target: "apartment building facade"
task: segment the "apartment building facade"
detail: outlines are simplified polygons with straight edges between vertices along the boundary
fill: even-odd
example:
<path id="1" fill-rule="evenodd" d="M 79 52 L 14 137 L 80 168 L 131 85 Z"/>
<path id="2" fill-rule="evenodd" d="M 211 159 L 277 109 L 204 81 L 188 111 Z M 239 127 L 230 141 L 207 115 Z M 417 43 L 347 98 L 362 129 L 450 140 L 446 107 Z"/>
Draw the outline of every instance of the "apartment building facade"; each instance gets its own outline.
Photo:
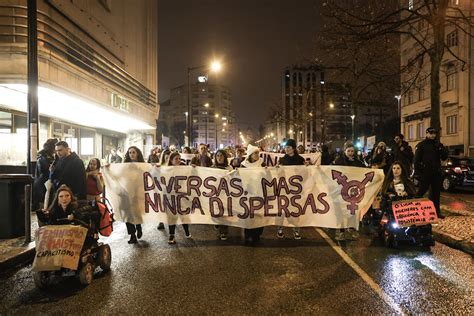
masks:
<path id="1" fill-rule="evenodd" d="M 235 114 L 232 108 L 232 96 L 229 88 L 223 85 L 215 84 L 210 84 L 206 82 L 196 82 L 191 85 L 190 103 L 192 116 L 192 139 L 191 143 L 193 147 L 197 147 L 200 143 L 209 144 L 211 150 L 237 145 L 239 141 Z M 181 135 L 185 135 L 188 109 L 188 87 L 184 85 L 172 89 L 170 95 L 170 106 L 163 110 L 163 117 L 167 117 L 169 127 L 168 131 L 171 144 L 175 144 L 181 146 L 187 143 Z"/>
<path id="2" fill-rule="evenodd" d="M 450 149 L 451 153 L 474 156 L 474 117 L 473 96 L 471 92 L 474 88 L 474 83 L 472 73 L 472 61 L 474 56 L 471 36 L 452 24 L 446 22 L 445 29 L 445 43 L 448 48 L 443 57 L 440 73 L 440 83 L 441 87 L 440 102 L 441 142 Z M 431 64 L 428 59 L 424 59 L 418 78 L 400 99 L 401 113 L 401 130 L 412 147 L 425 138 L 425 131 L 430 125 L 431 106 L 430 87 L 430 70 Z M 415 39 L 406 35 L 401 35 L 401 67 L 405 65 L 420 52 Z M 472 1 L 454 1 L 449 1 L 450 6 L 460 10 L 468 16 L 472 14 Z M 410 27 L 414 30 L 427 35 L 428 42 L 433 35 L 429 25 L 422 19 Z M 408 1 L 402 4 L 416 10 L 417 1 Z M 448 7 L 448 15 L 460 17 L 460 12 Z M 402 82 L 407 81 L 408 74 L 402 74 Z"/>

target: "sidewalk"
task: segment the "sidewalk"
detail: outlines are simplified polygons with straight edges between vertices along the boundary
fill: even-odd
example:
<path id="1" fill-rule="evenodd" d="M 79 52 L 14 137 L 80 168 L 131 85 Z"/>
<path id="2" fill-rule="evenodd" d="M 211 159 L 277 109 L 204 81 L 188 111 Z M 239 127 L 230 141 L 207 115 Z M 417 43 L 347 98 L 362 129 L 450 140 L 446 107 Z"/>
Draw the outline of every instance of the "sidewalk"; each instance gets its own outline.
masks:
<path id="1" fill-rule="evenodd" d="M 439 224 L 433 227 L 433 233 L 436 241 L 440 242 L 454 248 L 459 249 L 474 256 L 474 205 L 471 205 L 469 201 L 464 201 L 460 200 L 453 202 L 442 200 L 442 211 L 446 218 L 439 221 Z M 25 265 L 33 261 L 35 252 L 34 233 L 38 226 L 36 214 L 32 214 L 32 242 L 25 245 L 25 238 L 21 237 L 17 238 L 0 240 L 0 275 L 12 270 L 16 267 Z"/>
<path id="2" fill-rule="evenodd" d="M 474 203 L 471 201 L 465 200 L 458 198 L 457 199 L 442 197 L 441 204 L 442 213 L 447 218 L 439 220 L 439 224 L 433 227 L 433 234 L 436 240 L 453 248 L 459 249 L 474 256 Z"/>
<path id="3" fill-rule="evenodd" d="M 35 213 L 32 213 L 31 219 L 32 225 L 31 233 L 32 237 L 31 238 L 32 242 L 25 244 L 25 236 L 11 239 L 0 239 L 0 275 L 5 273 L 13 269 L 18 266 L 22 266 L 31 262 L 34 258 L 35 250 L 34 234 L 38 226 L 37 218 Z"/>

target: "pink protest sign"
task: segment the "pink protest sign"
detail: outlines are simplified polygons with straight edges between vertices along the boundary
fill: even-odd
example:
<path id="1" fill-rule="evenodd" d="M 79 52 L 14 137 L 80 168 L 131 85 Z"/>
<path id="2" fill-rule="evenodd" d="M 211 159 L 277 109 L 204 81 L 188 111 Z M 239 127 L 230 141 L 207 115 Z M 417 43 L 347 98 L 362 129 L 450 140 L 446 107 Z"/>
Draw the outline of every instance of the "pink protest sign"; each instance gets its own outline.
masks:
<path id="1" fill-rule="evenodd" d="M 399 226 L 404 227 L 408 227 L 414 225 L 423 225 L 437 223 L 438 221 L 436 210 L 434 206 L 433 202 L 427 199 L 415 199 L 411 200 L 396 201 L 392 203 L 392 208 L 395 219 Z"/>

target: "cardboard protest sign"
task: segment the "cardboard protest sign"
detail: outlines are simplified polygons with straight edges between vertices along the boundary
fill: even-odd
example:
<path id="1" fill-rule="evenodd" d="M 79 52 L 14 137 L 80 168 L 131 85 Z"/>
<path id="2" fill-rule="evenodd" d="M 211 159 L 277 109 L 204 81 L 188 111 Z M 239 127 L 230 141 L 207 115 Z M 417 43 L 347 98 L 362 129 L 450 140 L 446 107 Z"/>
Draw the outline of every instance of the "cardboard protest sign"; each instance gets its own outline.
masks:
<path id="1" fill-rule="evenodd" d="M 411 200 L 396 201 L 392 203 L 392 208 L 395 219 L 398 225 L 402 227 L 408 227 L 414 225 L 423 225 L 437 223 L 438 221 L 436 209 L 432 201 L 425 199 L 413 199 Z"/>
<path id="2" fill-rule="evenodd" d="M 36 232 L 36 252 L 33 264 L 33 271 L 54 271 L 63 268 L 67 268 L 73 270 L 77 269 L 83 244 L 85 240 L 87 232 L 87 228 L 71 225 L 48 225 L 39 228 Z"/>
<path id="3" fill-rule="evenodd" d="M 339 166 L 288 166 L 261 168 L 241 168 L 231 171 L 214 168 L 183 166 L 165 166 L 159 167 L 144 163 L 112 164 L 103 170 L 104 179 L 108 189 L 106 194 L 115 211 L 116 219 L 136 224 L 161 222 L 169 224 L 209 224 L 235 226 L 245 228 L 253 228 L 272 225 L 295 227 L 313 226 L 335 228 L 358 227 L 360 220 L 372 203 L 383 182 L 384 176 L 382 170 Z"/>

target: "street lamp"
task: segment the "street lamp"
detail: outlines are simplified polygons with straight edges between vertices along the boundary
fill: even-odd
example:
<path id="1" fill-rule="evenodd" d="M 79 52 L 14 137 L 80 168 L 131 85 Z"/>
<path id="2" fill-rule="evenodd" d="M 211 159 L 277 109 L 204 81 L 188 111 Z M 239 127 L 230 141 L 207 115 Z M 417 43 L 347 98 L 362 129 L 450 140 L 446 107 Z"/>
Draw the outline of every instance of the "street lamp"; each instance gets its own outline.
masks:
<path id="1" fill-rule="evenodd" d="M 187 107 L 189 115 L 188 116 L 188 129 L 187 127 L 188 135 L 188 146 L 192 146 L 193 139 L 192 126 L 192 121 L 191 100 L 191 85 L 190 81 L 191 71 L 201 69 L 208 69 L 214 72 L 216 72 L 220 71 L 222 66 L 221 65 L 218 61 L 213 61 L 210 66 L 204 65 L 192 67 L 188 67 L 187 70 L 187 86 L 188 90 L 187 97 Z"/>
<path id="2" fill-rule="evenodd" d="M 332 110 L 334 107 L 334 103 L 330 103 L 329 106 Z"/>
<path id="3" fill-rule="evenodd" d="M 356 115 L 355 116 L 354 114 L 350 116 L 352 121 L 352 141 L 356 140 L 355 139 L 355 134 L 354 127 L 355 129 L 354 122 Z"/>

